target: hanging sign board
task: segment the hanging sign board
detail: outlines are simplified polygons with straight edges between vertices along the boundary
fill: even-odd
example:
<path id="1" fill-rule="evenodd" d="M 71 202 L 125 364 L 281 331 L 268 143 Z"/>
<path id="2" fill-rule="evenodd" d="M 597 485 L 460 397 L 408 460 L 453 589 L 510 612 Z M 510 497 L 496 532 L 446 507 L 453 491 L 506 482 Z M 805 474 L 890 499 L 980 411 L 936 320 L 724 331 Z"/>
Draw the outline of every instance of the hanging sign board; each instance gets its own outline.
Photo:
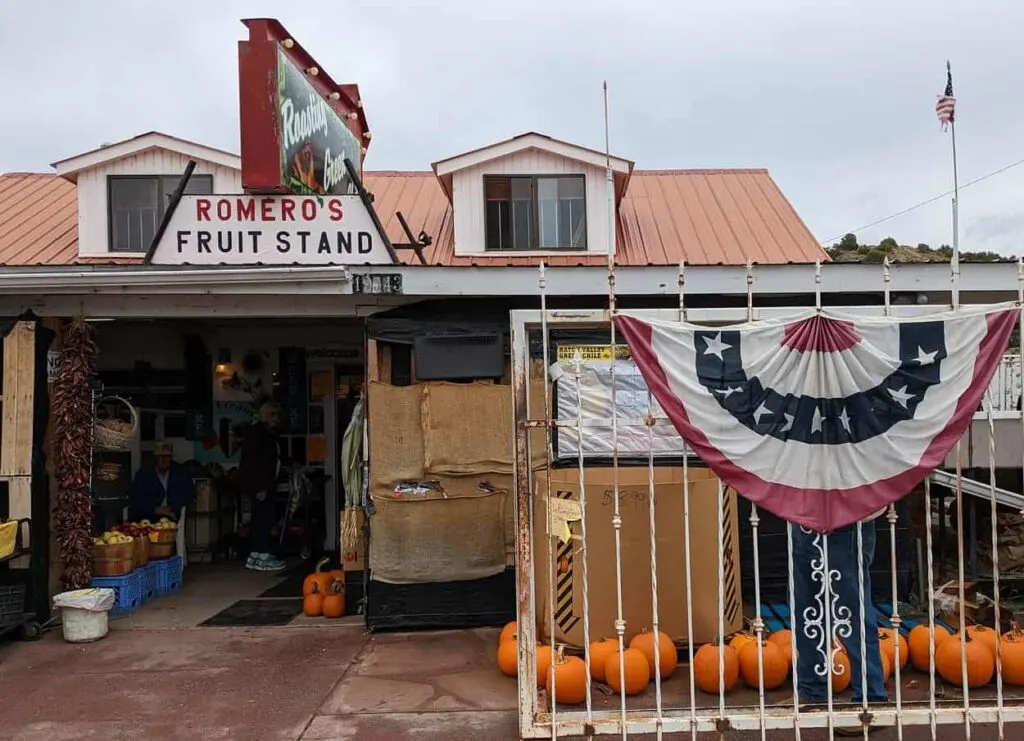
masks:
<path id="1" fill-rule="evenodd" d="M 47 377 L 48 383 L 54 383 L 57 379 L 59 375 L 62 354 L 58 351 L 51 350 L 47 352 L 46 361 Z"/>
<path id="2" fill-rule="evenodd" d="M 158 243 L 152 257 L 152 264 L 177 265 L 372 265 L 393 263 L 392 253 L 363 202 L 358 196 L 311 196 L 187 195 L 182 197 Z"/>

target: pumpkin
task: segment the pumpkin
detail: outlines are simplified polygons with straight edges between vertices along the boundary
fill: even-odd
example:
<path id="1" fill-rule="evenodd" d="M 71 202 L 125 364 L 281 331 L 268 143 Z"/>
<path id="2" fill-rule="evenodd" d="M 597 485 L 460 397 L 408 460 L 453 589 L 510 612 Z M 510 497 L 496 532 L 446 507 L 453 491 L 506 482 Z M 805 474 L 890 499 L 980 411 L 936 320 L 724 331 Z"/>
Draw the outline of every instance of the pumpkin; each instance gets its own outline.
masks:
<path id="1" fill-rule="evenodd" d="M 884 684 L 888 682 L 892 674 L 893 668 L 893 663 L 888 654 L 884 652 L 881 652 L 881 660 L 883 680 Z"/>
<path id="2" fill-rule="evenodd" d="M 659 668 L 661 679 L 668 678 L 675 670 L 678 663 L 678 655 L 673 641 L 666 633 L 659 631 L 657 635 L 658 641 L 658 648 L 657 652 L 659 663 L 656 665 L 655 635 L 645 630 L 633 638 L 629 643 L 629 647 L 639 650 L 646 658 L 650 667 L 651 679 Z"/>
<path id="3" fill-rule="evenodd" d="M 344 586 L 346 581 L 345 572 L 341 569 L 333 569 L 328 572 L 333 582 L 340 582 Z"/>
<path id="4" fill-rule="evenodd" d="M 514 677 L 518 675 L 518 639 L 514 637 L 501 642 L 498 648 L 497 657 L 498 668 L 507 676 Z"/>
<path id="5" fill-rule="evenodd" d="M 607 657 L 605 668 L 606 682 L 617 692 L 624 691 L 626 695 L 635 695 L 645 691 L 650 681 L 652 671 L 647 659 L 642 652 L 635 648 L 626 648 L 622 653 L 620 662 L 620 655 L 617 650 Z M 624 686 L 621 682 L 620 667 L 623 671 L 624 677 Z"/>
<path id="6" fill-rule="evenodd" d="M 899 664 L 901 670 L 905 668 L 910 658 L 909 646 L 905 637 L 901 634 L 895 634 L 891 628 L 880 628 L 878 632 L 880 652 L 889 659 L 891 668 L 895 666 L 896 641 L 894 639 L 894 635 L 898 635 L 899 651 Z"/>
<path id="7" fill-rule="evenodd" d="M 771 690 L 780 687 L 785 681 L 789 671 L 789 663 L 781 648 L 775 644 L 767 641 L 760 642 L 762 658 L 763 685 L 765 690 Z M 757 688 L 759 683 L 758 644 L 757 640 L 751 640 L 744 645 L 738 655 L 740 673 L 746 683 L 753 688 Z"/>
<path id="8" fill-rule="evenodd" d="M 315 582 L 312 587 L 312 591 L 304 596 L 303 601 L 303 611 L 305 615 L 312 617 L 317 617 L 322 615 L 323 605 L 323 594 Z"/>
<path id="9" fill-rule="evenodd" d="M 518 626 L 516 621 L 513 621 L 506 624 L 501 631 L 499 638 L 499 645 L 509 639 L 517 637 L 517 628 Z"/>
<path id="10" fill-rule="evenodd" d="M 1002 677 L 1004 683 L 1015 686 L 1024 686 L 1024 634 L 1015 628 L 1012 632 L 1002 635 L 1000 640 L 1001 664 Z"/>
<path id="11" fill-rule="evenodd" d="M 961 659 L 965 659 L 967 670 L 967 683 L 969 688 L 982 687 L 992 680 L 995 669 L 995 657 L 989 647 L 982 641 L 962 641 L 959 636 L 952 636 L 939 645 L 935 653 L 935 663 L 938 674 L 946 681 L 960 688 L 963 684 L 963 676 Z"/>
<path id="12" fill-rule="evenodd" d="M 550 672 L 552 655 L 552 650 L 550 646 L 544 645 L 538 645 L 536 656 L 537 670 L 537 683 L 538 689 L 544 688 L 546 683 L 547 677 Z"/>
<path id="13" fill-rule="evenodd" d="M 303 582 L 303 596 L 306 597 L 314 592 L 314 584 L 321 595 L 327 594 L 333 581 L 333 578 L 330 573 L 321 571 L 321 568 L 328 562 L 328 558 L 323 558 L 317 564 L 314 572 L 306 576 Z"/>
<path id="14" fill-rule="evenodd" d="M 549 669 L 545 687 L 548 693 L 553 695 L 556 703 L 567 704 L 580 704 L 586 700 L 587 674 L 585 662 L 580 658 L 573 656 L 564 656 L 564 648 L 560 647 L 555 657 L 555 663 L 553 672 Z M 554 687 L 552 693 L 552 678 Z"/>
<path id="15" fill-rule="evenodd" d="M 930 636 L 928 624 L 919 624 L 910 631 L 908 638 L 910 661 L 914 668 L 922 672 L 930 672 Z M 934 625 L 935 637 L 934 641 L 937 653 L 937 647 L 952 636 L 948 631 L 940 625 Z"/>
<path id="16" fill-rule="evenodd" d="M 771 633 L 767 640 L 779 647 L 783 652 L 790 666 L 792 666 L 792 632 L 788 628 Z"/>
<path id="17" fill-rule="evenodd" d="M 739 654 L 747 644 L 754 640 L 754 636 L 750 635 L 750 633 L 738 633 L 729 639 L 729 644 L 736 653 L 737 657 Z"/>
<path id="18" fill-rule="evenodd" d="M 323 597 L 322 606 L 322 613 L 325 618 L 339 618 L 343 616 L 345 604 L 344 588 L 341 583 L 334 581 L 328 593 Z"/>
<path id="19" fill-rule="evenodd" d="M 838 652 L 834 656 L 832 670 L 832 688 L 834 695 L 844 691 L 850 686 L 852 679 L 852 665 L 848 655 L 844 649 L 840 647 Z"/>
<path id="20" fill-rule="evenodd" d="M 988 647 L 992 653 L 994 658 L 997 649 L 998 637 L 995 630 L 986 626 L 978 625 L 967 626 L 965 631 L 970 641 L 975 642 L 979 642 Z"/>
<path id="21" fill-rule="evenodd" d="M 606 681 L 605 668 L 608 656 L 618 651 L 618 643 L 617 639 L 601 639 L 591 643 L 589 649 L 590 672 L 593 679 L 602 682 Z"/>
<path id="22" fill-rule="evenodd" d="M 739 661 L 735 650 L 729 645 L 712 643 L 703 645 L 694 655 L 693 668 L 695 683 L 702 691 L 713 694 L 718 694 L 720 687 L 720 656 L 724 655 L 722 661 L 724 665 L 723 682 L 725 692 L 732 690 L 737 683 L 739 676 Z"/>

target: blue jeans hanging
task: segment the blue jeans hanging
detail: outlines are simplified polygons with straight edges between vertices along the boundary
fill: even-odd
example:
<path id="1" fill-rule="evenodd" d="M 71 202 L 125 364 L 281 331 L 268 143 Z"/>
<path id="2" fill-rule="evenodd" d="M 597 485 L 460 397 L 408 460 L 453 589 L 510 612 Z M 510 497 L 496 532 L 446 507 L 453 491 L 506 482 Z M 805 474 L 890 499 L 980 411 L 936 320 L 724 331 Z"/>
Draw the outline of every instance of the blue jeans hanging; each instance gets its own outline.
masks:
<path id="1" fill-rule="evenodd" d="M 888 699 L 885 691 L 878 637 L 877 617 L 871 594 L 870 568 L 874 557 L 876 536 L 874 520 L 862 523 L 862 562 L 865 606 L 864 621 L 860 622 L 860 590 L 858 582 L 858 542 L 856 524 L 828 534 L 828 568 L 832 575 L 829 585 L 829 596 L 833 603 L 831 615 L 826 623 L 824 592 L 824 536 L 793 524 L 789 525 L 793 540 L 793 577 L 795 613 L 793 619 L 798 655 L 794 662 L 800 703 L 824 703 L 827 698 L 826 662 L 824 652 L 831 643 L 825 636 L 826 626 L 830 624 L 832 635 L 842 641 L 852 668 L 851 686 L 855 702 L 862 702 L 861 635 L 863 630 L 867 664 L 867 688 L 869 702 L 884 702 Z"/>

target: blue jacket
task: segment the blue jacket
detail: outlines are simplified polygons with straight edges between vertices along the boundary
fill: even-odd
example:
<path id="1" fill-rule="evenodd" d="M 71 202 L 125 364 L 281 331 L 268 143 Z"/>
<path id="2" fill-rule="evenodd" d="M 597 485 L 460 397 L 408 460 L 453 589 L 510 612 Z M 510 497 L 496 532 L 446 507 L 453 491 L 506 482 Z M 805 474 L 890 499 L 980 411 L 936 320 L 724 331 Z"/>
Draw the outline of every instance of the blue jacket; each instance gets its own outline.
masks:
<path id="1" fill-rule="evenodd" d="M 149 465 L 138 471 L 132 484 L 130 495 L 130 509 L 133 514 L 133 519 L 151 518 L 155 513 L 156 508 L 160 506 L 165 496 L 165 492 L 154 465 Z M 193 503 L 195 499 L 195 489 L 193 480 L 185 466 L 172 462 L 168 475 L 168 482 L 166 494 L 167 506 L 174 512 L 176 517 L 180 517 L 182 508 Z"/>

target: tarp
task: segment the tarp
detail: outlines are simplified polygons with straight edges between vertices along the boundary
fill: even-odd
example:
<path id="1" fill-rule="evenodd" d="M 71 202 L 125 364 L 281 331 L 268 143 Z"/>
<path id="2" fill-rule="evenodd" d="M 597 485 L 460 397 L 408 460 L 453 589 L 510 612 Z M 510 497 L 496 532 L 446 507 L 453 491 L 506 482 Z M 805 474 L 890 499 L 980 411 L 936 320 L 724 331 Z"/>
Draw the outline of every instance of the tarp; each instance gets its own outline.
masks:
<path id="1" fill-rule="evenodd" d="M 871 318 L 826 310 L 808 310 L 790 318 L 711 328 L 687 323 L 651 321 L 623 314 L 614 318 L 652 392 L 682 437 L 724 481 L 755 503 L 785 519 L 825 533 L 861 520 L 906 494 L 941 463 L 968 426 L 1004 352 L 1020 310 L 1011 303 L 912 318 Z"/>

